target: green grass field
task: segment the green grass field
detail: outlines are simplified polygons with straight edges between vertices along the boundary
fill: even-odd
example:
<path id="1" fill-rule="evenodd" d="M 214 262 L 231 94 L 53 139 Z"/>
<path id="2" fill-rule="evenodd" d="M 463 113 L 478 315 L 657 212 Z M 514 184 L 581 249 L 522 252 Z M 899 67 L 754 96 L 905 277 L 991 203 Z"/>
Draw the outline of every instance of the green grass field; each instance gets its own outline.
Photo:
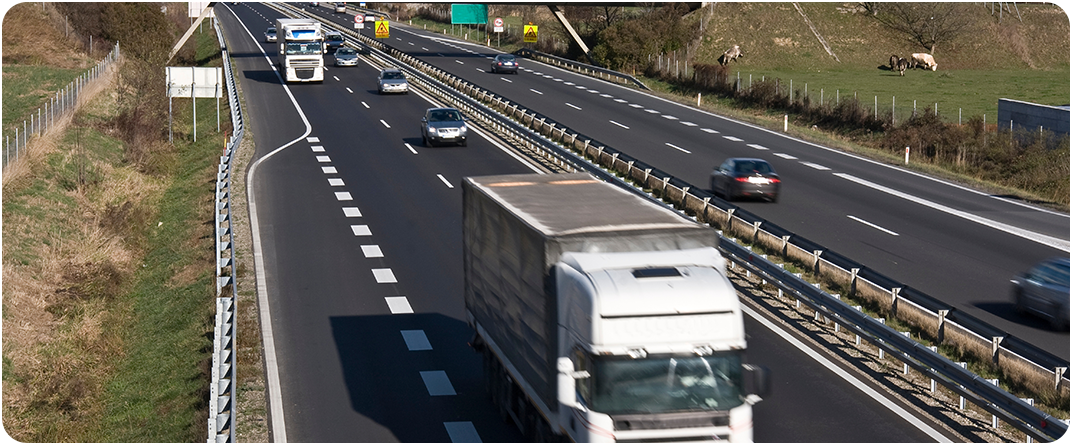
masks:
<path id="1" fill-rule="evenodd" d="M 1068 104 L 1068 92 L 1071 88 L 1071 82 L 1066 72 L 1031 70 L 968 70 L 940 71 L 908 70 L 902 78 L 897 72 L 875 69 L 826 69 L 819 72 L 805 72 L 778 70 L 753 70 L 742 64 L 733 68 L 732 73 L 739 73 L 743 86 L 747 86 L 749 81 L 757 82 L 764 78 L 769 79 L 780 78 L 787 89 L 790 79 L 794 89 L 801 92 L 806 89 L 813 103 L 823 100 L 827 103 L 836 102 L 838 93 L 841 99 L 855 96 L 870 109 L 876 96 L 880 115 L 892 109 L 895 97 L 896 121 L 900 122 L 910 117 L 913 105 L 920 111 L 936 107 L 938 114 L 947 122 L 958 122 L 961 108 L 964 123 L 973 115 L 985 115 L 988 123 L 996 123 L 997 99 L 1008 98 L 1056 106 Z"/>
<path id="2" fill-rule="evenodd" d="M 42 106 L 59 91 L 84 72 L 84 69 L 67 69 L 36 65 L 4 65 L 3 71 L 2 111 L 3 115 L 2 122 L 5 136 L 9 131 L 13 133 L 16 125 L 21 129 L 22 121 L 29 120 L 31 111 L 35 113 L 38 108 Z"/>

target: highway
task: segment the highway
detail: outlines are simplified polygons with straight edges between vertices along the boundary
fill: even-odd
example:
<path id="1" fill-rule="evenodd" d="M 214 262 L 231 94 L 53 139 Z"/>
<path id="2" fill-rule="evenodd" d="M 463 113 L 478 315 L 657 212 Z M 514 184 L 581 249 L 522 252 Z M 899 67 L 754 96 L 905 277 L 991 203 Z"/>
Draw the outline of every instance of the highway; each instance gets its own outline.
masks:
<path id="1" fill-rule="evenodd" d="M 1065 360 L 1071 356 L 1067 331 L 1053 331 L 1046 321 L 1014 313 L 1009 278 L 1046 258 L 1068 255 L 1071 220 L 1068 215 L 977 191 L 831 149 L 661 99 L 651 95 L 523 58 L 518 76 L 491 74 L 489 58 L 498 53 L 482 46 L 392 23 L 390 37 L 385 43 L 550 118 L 701 188 L 708 189 L 710 172 L 727 157 L 760 157 L 772 162 L 784 182 L 779 203 L 735 202 L 742 208 L 1023 339 Z M 353 14 L 336 14 L 323 8 L 308 8 L 350 30 Z M 370 25 L 361 32 L 373 37 Z"/>
<path id="2" fill-rule="evenodd" d="M 460 180 L 465 176 L 534 172 L 533 168 L 483 137 L 470 136 L 468 147 L 423 148 L 418 119 L 433 103 L 419 94 L 378 96 L 375 85 L 376 70 L 363 58 L 355 68 L 330 67 L 323 84 L 282 84 L 272 67 L 274 46 L 260 42 L 264 28 L 272 25 L 277 13 L 262 4 L 242 3 L 217 9 L 243 94 L 249 130 L 258 149 L 249 170 L 250 210 L 257 246 L 258 285 L 271 311 L 261 313 L 270 329 L 269 385 L 277 374 L 279 388 L 271 387 L 273 439 L 301 442 L 461 442 L 515 442 L 523 440 L 514 426 L 501 422 L 484 388 L 479 355 L 466 345 L 473 333 L 464 322 L 462 294 Z M 898 413 L 894 402 L 866 394 L 854 378 L 841 376 L 784 338 L 789 334 L 748 318 L 749 361 L 769 367 L 773 373 L 772 397 L 755 407 L 755 440 L 768 442 L 835 441 L 908 442 L 943 440 L 925 422 Z"/>

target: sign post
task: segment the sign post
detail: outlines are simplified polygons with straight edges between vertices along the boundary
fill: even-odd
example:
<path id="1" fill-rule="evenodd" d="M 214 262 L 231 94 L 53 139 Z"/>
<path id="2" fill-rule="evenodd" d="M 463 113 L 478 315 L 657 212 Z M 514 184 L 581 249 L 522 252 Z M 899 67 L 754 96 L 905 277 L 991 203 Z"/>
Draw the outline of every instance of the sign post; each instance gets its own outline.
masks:
<path id="1" fill-rule="evenodd" d="M 503 24 L 504 23 L 502 18 L 499 17 L 494 19 L 493 26 L 494 24 L 493 30 L 496 34 L 498 44 L 497 46 L 501 47 L 500 42 L 501 34 L 504 30 Z"/>

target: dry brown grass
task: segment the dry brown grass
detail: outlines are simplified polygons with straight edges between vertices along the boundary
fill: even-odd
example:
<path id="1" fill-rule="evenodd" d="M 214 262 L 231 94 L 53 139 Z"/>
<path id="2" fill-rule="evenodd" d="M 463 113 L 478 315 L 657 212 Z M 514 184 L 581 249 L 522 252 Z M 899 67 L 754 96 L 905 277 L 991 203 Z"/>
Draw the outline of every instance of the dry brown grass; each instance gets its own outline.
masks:
<path id="1" fill-rule="evenodd" d="M 92 59 L 80 50 L 87 46 L 82 42 L 81 37 L 70 28 L 70 34 L 66 35 L 64 29 L 64 17 L 56 11 L 54 4 L 47 2 L 17 3 L 8 10 L 3 19 L 3 64 L 45 65 L 62 68 L 86 68 L 92 63 Z"/>

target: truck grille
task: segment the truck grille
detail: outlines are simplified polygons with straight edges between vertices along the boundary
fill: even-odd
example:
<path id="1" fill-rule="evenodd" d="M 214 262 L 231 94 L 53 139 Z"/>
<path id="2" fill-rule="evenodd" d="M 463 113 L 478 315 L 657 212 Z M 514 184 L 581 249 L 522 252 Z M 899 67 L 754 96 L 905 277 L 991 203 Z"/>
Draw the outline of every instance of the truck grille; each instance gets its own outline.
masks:
<path id="1" fill-rule="evenodd" d="M 290 60 L 289 63 L 292 68 L 299 69 L 305 68 L 306 69 L 313 69 L 321 66 L 320 61 L 318 60 Z"/>
<path id="2" fill-rule="evenodd" d="M 615 430 L 625 431 L 632 430 L 647 430 L 693 428 L 717 426 L 718 427 L 725 427 L 729 425 L 728 411 L 718 412 L 669 413 L 652 415 L 612 415 Z"/>

